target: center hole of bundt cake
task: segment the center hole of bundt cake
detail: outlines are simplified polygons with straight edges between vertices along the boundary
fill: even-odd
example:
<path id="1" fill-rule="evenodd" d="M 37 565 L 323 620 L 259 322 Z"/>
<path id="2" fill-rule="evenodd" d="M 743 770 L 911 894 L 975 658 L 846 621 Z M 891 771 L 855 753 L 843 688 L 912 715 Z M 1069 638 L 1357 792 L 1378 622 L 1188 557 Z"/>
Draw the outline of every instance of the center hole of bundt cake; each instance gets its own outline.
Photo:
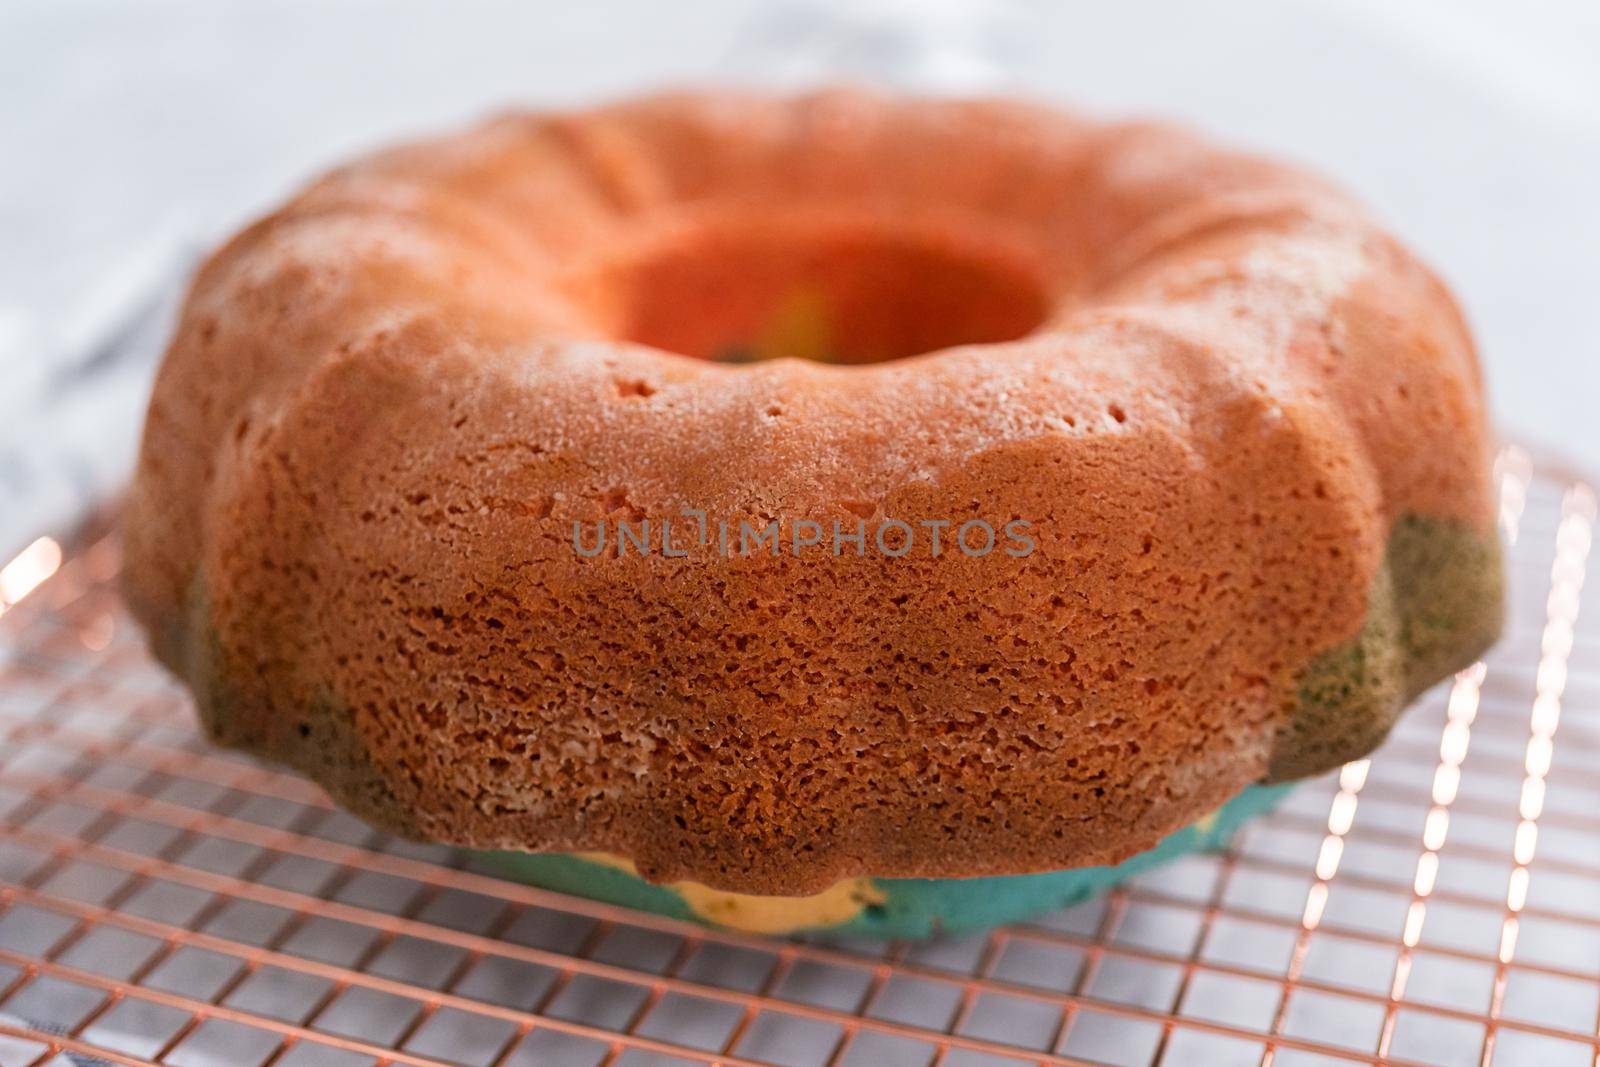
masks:
<path id="1" fill-rule="evenodd" d="M 893 360 L 958 345 L 1007 341 L 1026 335 L 1043 322 L 1049 305 L 1039 273 L 1013 252 L 937 233 L 887 233 L 864 227 L 760 228 L 725 226 L 676 235 L 624 267 L 612 283 L 621 335 L 629 340 L 708 360 L 743 363 L 791 356 L 835 364 L 863 364 Z"/>

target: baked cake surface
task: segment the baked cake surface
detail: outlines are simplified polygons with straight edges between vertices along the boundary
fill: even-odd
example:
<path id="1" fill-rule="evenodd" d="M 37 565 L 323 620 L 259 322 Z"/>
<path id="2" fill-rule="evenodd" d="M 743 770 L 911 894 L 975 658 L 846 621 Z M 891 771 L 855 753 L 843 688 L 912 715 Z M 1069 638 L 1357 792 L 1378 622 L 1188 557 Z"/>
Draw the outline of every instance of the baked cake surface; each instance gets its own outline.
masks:
<path id="1" fill-rule="evenodd" d="M 1350 200 L 1310 175 L 1154 124 L 1100 125 L 1029 104 L 826 93 L 790 98 L 683 92 L 573 113 L 510 115 L 465 133 L 378 154 L 330 174 L 230 241 L 198 272 L 156 385 L 126 519 L 127 595 L 161 659 L 189 684 L 213 738 L 300 768 L 369 821 L 408 835 L 488 849 L 620 856 L 647 880 L 749 894 L 811 896 L 848 881 L 1018 875 L 1117 864 L 1205 817 L 1253 784 L 1307 776 L 1368 752 L 1419 690 L 1474 660 L 1499 630 L 1501 587 L 1482 384 L 1469 336 L 1446 288 Z M 819 530 L 864 531 L 867 549 L 725 552 L 688 532 L 777 525 L 784 550 Z M 1025 523 L 1029 552 L 930 552 L 922 523 Z M 893 557 L 872 539 L 892 519 L 912 527 L 917 548 Z M 650 522 L 649 551 L 619 546 L 618 525 Z M 605 523 L 608 550 L 585 554 Z"/>

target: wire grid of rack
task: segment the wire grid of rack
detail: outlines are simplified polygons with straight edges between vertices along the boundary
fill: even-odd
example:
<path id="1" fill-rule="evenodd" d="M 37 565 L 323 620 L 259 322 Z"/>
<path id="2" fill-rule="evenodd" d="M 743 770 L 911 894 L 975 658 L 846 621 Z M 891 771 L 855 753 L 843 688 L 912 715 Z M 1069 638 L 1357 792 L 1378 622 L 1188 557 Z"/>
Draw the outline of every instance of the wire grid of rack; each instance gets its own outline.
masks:
<path id="1" fill-rule="evenodd" d="M 1281 810 L 1252 824 L 1226 853 L 1189 856 L 1098 899 L 1022 926 L 913 944 L 780 940 L 720 932 L 497 880 L 457 851 L 390 839 L 340 812 L 310 783 L 203 743 L 182 691 L 150 663 L 115 597 L 119 546 L 104 526 L 56 553 L 36 551 L 0 578 L 33 589 L 0 618 L 0 1064 L 330 1065 L 451 1063 L 519 1067 L 535 1064 L 1152 1064 L 1586 1064 L 1600 1063 L 1600 611 L 1582 609 L 1596 495 L 1581 479 L 1515 448 L 1500 457 L 1501 525 L 1509 550 L 1514 605 L 1506 637 L 1488 659 L 1427 694 L 1377 755 L 1298 788 Z"/>

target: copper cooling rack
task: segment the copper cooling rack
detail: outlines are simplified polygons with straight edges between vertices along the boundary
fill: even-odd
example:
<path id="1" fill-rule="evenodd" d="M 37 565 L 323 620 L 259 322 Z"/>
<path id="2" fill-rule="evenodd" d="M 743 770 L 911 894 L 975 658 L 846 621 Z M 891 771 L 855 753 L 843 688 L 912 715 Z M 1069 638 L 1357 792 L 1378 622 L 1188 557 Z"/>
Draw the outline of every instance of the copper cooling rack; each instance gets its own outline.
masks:
<path id="1" fill-rule="evenodd" d="M 1510 547 L 1515 608 L 1507 637 L 1488 659 L 1428 694 L 1377 756 L 1300 787 L 1282 810 L 1253 824 L 1226 854 L 1191 856 L 1104 897 L 1029 925 L 917 944 L 774 940 L 717 932 L 497 880 L 452 850 L 398 842 L 341 814 L 307 782 L 203 744 L 183 694 L 147 660 L 113 593 L 120 561 L 115 536 L 90 534 L 64 546 L 43 537 L 0 573 L 0 1066 L 87 1065 L 625 1064 L 940 1065 L 1003 1064 L 1587 1064 L 1600 1063 L 1600 611 L 1580 610 L 1597 500 L 1582 480 L 1514 449 L 1501 458 L 1502 530 Z"/>

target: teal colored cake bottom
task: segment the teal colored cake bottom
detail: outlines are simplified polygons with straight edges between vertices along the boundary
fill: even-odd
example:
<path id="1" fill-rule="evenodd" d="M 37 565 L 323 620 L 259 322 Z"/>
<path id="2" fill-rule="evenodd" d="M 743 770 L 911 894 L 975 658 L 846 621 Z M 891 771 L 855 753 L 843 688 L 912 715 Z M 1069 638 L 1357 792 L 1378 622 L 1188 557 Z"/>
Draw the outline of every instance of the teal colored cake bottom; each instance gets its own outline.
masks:
<path id="1" fill-rule="evenodd" d="M 943 932 L 965 932 L 1018 921 L 1081 901 L 1161 863 L 1191 852 L 1224 848 L 1245 820 L 1274 808 L 1291 785 L 1251 786 L 1208 817 L 1165 838 L 1157 846 L 1112 867 L 1092 867 L 1033 874 L 947 879 L 897 878 L 857 879 L 812 898 L 759 898 L 716 892 L 697 886 L 650 884 L 628 871 L 625 861 L 591 855 L 484 852 L 476 853 L 504 876 L 548 889 L 712 925 L 775 934 L 824 931 L 843 935 L 892 938 L 920 938 Z"/>

